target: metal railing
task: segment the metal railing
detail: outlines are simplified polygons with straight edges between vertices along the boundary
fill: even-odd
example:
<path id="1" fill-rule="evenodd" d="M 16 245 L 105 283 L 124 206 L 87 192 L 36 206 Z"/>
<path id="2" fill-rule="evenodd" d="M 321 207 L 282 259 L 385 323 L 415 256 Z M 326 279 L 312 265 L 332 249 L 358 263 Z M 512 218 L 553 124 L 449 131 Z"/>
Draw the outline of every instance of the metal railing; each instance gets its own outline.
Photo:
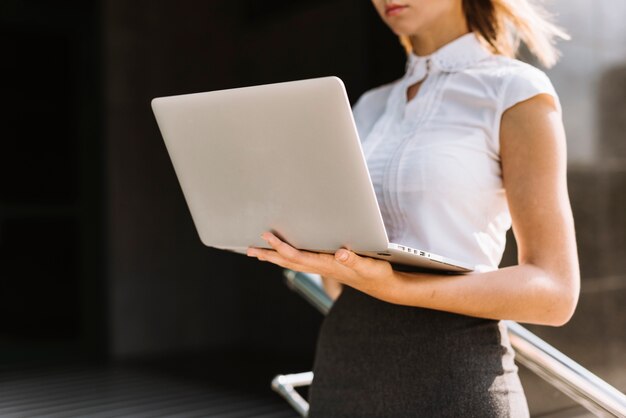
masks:
<path id="1" fill-rule="evenodd" d="M 626 418 L 626 395 L 578 364 L 514 321 L 506 321 L 511 344 L 516 354 L 516 360 L 554 387 L 597 416 Z M 286 284 L 293 290 L 298 293 L 325 315 L 331 308 L 333 301 L 325 292 L 319 279 L 314 276 L 285 269 Z M 272 388 L 284 397 L 302 417 L 308 414 L 308 404 L 294 388 L 312 384 L 313 372 L 302 373 L 276 376 L 272 382 Z"/>

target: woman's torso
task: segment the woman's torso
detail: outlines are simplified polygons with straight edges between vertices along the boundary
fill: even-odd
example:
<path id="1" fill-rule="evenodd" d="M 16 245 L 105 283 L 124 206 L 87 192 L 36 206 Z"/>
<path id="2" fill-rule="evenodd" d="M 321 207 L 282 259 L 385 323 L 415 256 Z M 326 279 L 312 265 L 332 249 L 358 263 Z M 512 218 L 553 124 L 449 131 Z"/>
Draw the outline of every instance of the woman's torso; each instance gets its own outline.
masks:
<path id="1" fill-rule="evenodd" d="M 544 92 L 556 96 L 550 82 L 543 72 L 527 64 L 491 53 L 470 33 L 452 41 L 428 57 L 408 56 L 405 76 L 395 81 L 368 91 L 358 100 L 353 109 L 369 170 L 390 241 L 422 249 L 473 264 L 479 270 L 491 270 L 497 268 L 504 250 L 506 233 L 511 224 L 502 177 L 499 143 L 499 126 L 502 114 L 507 107 L 532 95 Z M 407 88 L 421 80 L 416 96 L 407 103 Z"/>

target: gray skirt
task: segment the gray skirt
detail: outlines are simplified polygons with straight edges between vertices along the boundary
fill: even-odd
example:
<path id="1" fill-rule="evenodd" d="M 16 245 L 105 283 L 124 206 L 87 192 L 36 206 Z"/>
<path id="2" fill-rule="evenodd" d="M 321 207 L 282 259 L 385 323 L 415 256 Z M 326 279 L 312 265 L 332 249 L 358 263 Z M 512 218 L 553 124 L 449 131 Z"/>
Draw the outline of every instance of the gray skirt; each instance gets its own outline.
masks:
<path id="1" fill-rule="evenodd" d="M 314 378 L 309 390 L 309 418 L 362 417 L 529 417 L 528 407 L 514 361 L 514 357 L 503 322 L 384 302 L 345 285 L 343 291 L 324 320 L 319 332 L 313 368 Z"/>

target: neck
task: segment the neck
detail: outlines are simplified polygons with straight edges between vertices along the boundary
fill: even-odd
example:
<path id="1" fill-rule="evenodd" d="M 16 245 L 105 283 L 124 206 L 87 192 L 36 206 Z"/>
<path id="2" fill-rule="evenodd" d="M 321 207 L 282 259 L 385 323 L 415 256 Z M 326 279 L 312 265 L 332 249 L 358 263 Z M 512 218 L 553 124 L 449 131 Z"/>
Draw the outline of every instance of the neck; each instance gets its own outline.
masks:
<path id="1" fill-rule="evenodd" d="M 470 32 L 468 25 L 461 11 L 442 22 L 440 21 L 428 28 L 424 28 L 418 33 L 413 34 L 409 36 L 413 51 L 416 55 L 423 56 L 431 54 L 443 46 L 465 34 Z"/>

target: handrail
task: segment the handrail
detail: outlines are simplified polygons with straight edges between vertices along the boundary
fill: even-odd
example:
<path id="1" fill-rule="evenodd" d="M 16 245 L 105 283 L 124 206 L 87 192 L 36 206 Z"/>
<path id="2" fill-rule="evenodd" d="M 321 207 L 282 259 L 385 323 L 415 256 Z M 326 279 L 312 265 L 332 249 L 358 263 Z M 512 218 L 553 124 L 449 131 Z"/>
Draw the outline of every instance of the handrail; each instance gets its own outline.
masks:
<path id="1" fill-rule="evenodd" d="M 543 379 L 582 406 L 597 416 L 626 418 L 626 395 L 604 381 L 514 321 L 505 321 L 509 332 L 509 338 L 512 346 L 516 353 L 516 360 Z M 322 286 L 318 276 L 293 271 L 286 269 L 284 273 L 287 285 L 302 296 L 322 313 L 327 314 L 334 301 L 327 295 Z M 308 410 L 308 404 L 299 406 L 303 409 L 296 409 L 305 417 Z M 307 374 L 305 381 L 314 376 Z M 303 377 L 305 373 L 291 376 Z M 300 379 L 299 385 L 307 384 Z"/>
<path id="2" fill-rule="evenodd" d="M 562 353 L 516 322 L 506 321 L 511 344 L 516 353 L 516 360 L 540 377 L 585 408 L 598 416 L 626 417 L 626 396 L 621 392 Z"/>
<path id="3" fill-rule="evenodd" d="M 287 375 L 277 375 L 272 381 L 271 388 L 284 397 L 301 416 L 307 416 L 309 408 L 308 404 L 294 388 L 300 386 L 309 386 L 312 382 L 313 376 L 313 372 L 306 372 Z"/>

